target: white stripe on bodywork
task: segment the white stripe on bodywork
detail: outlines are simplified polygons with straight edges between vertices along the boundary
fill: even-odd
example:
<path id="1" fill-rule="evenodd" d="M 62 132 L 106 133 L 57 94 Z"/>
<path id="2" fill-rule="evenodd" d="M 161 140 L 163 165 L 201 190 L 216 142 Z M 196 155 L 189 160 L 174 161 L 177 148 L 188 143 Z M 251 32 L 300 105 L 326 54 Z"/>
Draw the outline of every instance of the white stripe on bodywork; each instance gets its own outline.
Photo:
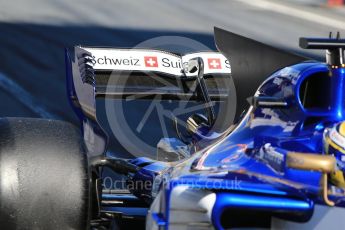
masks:
<path id="1" fill-rule="evenodd" d="M 127 49 L 107 48 L 81 47 L 91 53 L 94 59 L 94 64 L 93 68 L 96 70 L 105 70 L 128 71 L 158 72 L 178 76 L 184 76 L 183 68 L 190 59 L 197 57 L 203 58 L 204 64 L 204 74 L 230 74 L 231 72 L 230 64 L 223 54 L 216 52 L 200 52 L 188 54 L 181 56 L 166 51 L 142 49 Z M 215 61 L 215 63 L 209 62 L 211 61 Z M 192 75 L 187 73 L 186 75 Z"/>
<path id="2" fill-rule="evenodd" d="M 168 223 L 167 229 L 172 230 L 209 230 L 214 229 L 211 220 L 212 210 L 216 200 L 216 194 L 209 191 L 204 190 L 200 189 L 192 189 L 187 186 L 180 185 L 173 188 L 171 192 L 170 198 L 170 203 L 168 214 L 169 214 Z M 165 206 L 160 203 L 165 202 L 162 198 L 162 191 L 160 191 L 151 206 L 147 216 L 146 223 L 146 230 L 156 230 L 160 229 L 156 222 L 152 217 L 152 213 L 161 213 L 166 211 L 160 209 Z"/>
<path id="3" fill-rule="evenodd" d="M 214 229 L 211 222 L 211 218 L 212 210 L 216 200 L 216 194 L 209 191 L 198 189 L 192 189 L 187 186 L 177 186 L 172 190 L 170 199 L 169 216 L 169 225 L 168 229 L 179 230 L 189 230 L 193 229 L 204 230 Z"/>

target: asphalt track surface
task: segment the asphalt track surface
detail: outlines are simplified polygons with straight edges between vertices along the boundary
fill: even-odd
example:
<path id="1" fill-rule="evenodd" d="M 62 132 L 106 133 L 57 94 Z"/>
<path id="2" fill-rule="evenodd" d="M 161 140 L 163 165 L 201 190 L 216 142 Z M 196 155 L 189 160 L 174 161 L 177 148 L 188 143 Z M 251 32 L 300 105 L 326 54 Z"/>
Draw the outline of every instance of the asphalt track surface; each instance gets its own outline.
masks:
<path id="1" fill-rule="evenodd" d="M 263 42 L 301 53 L 306 52 L 298 48 L 298 37 L 303 36 L 325 36 L 331 31 L 341 30 L 345 35 L 345 27 L 324 23 L 325 17 L 337 21 L 345 21 L 345 14 L 343 9 L 331 9 L 309 5 L 303 5 L 283 3 L 283 8 L 272 7 L 269 2 L 263 1 L 211 0 L 194 0 L 184 1 L 180 0 L 160 1 L 147 0 L 133 1 L 84 1 L 67 1 L 20 0 L 22 1 L 0 1 L 0 80 L 1 116 L 18 116 L 51 118 L 65 120 L 78 125 L 78 121 L 68 103 L 65 88 L 64 48 L 80 44 L 85 45 L 125 47 L 132 47 L 144 41 L 161 36 L 178 36 L 192 39 L 202 43 L 211 49 L 215 49 L 213 38 L 213 27 L 217 26 Z M 314 57 L 320 57 L 321 52 L 309 53 Z M 312 13 L 301 17 L 300 11 Z M 169 46 L 163 47 L 173 51 L 177 47 Z M 281 6 L 283 2 L 272 2 Z M 291 15 L 294 9 L 300 10 Z"/>

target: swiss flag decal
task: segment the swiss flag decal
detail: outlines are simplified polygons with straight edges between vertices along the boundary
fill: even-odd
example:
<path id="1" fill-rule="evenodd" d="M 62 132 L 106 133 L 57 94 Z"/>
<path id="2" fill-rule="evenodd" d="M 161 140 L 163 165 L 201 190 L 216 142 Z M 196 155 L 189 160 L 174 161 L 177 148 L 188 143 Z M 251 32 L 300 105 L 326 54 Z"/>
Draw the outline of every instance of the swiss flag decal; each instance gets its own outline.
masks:
<path id="1" fill-rule="evenodd" d="M 218 58 L 208 58 L 208 65 L 209 69 L 221 69 L 221 60 Z"/>
<path id="2" fill-rule="evenodd" d="M 144 56 L 144 60 L 146 68 L 147 67 L 158 67 L 158 64 L 157 57 L 153 56 Z"/>

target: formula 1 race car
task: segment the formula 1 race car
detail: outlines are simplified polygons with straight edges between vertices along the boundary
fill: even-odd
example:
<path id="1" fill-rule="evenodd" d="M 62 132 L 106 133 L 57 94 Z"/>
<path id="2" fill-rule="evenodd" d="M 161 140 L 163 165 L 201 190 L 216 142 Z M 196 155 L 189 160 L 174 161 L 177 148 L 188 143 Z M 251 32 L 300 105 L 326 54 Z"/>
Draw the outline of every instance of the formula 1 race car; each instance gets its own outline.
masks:
<path id="1" fill-rule="evenodd" d="M 127 49 L 86 47 L 76 46 L 73 51 L 66 50 L 67 91 L 71 104 L 81 123 L 81 133 L 72 125 L 62 121 L 22 118 L 1 118 L 0 125 L 0 225 L 2 229 L 133 229 L 222 229 L 245 228 L 296 229 L 343 229 L 345 225 L 345 154 L 345 60 L 344 56 L 345 40 L 339 36 L 326 38 L 300 38 L 300 47 L 307 49 L 326 49 L 326 63 L 309 60 L 305 57 L 283 51 L 215 27 L 215 41 L 219 52 L 199 52 L 182 56 L 164 51 L 148 49 Z M 201 104 L 201 113 L 193 113 L 182 122 L 177 117 L 172 121 L 176 136 L 172 138 L 163 137 L 158 144 L 155 159 L 139 152 L 134 159 L 126 159 L 109 155 L 109 134 L 101 124 L 96 108 L 96 97 L 109 101 L 144 100 L 148 101 L 157 100 L 169 102 L 187 100 Z M 104 174 L 115 173 L 112 178 L 125 178 L 125 187 L 104 188 Z M 217 119 L 223 115 L 222 120 L 229 119 L 233 121 L 225 130 L 216 130 Z M 111 106 L 107 109 L 111 117 L 117 117 L 122 112 Z M 226 113 L 216 106 L 220 103 L 226 104 Z M 122 125 L 122 121 L 115 123 L 115 130 Z M 135 138 L 128 137 L 133 143 Z"/>

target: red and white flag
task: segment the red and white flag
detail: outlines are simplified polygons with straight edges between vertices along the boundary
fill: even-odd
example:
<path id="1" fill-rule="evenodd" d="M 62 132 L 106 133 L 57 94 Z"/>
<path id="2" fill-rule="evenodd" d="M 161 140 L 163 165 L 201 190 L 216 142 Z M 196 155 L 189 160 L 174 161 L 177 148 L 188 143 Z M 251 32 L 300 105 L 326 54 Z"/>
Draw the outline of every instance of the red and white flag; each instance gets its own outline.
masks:
<path id="1" fill-rule="evenodd" d="M 156 56 L 144 56 L 144 60 L 146 68 L 147 67 L 158 67 L 158 61 Z"/>

